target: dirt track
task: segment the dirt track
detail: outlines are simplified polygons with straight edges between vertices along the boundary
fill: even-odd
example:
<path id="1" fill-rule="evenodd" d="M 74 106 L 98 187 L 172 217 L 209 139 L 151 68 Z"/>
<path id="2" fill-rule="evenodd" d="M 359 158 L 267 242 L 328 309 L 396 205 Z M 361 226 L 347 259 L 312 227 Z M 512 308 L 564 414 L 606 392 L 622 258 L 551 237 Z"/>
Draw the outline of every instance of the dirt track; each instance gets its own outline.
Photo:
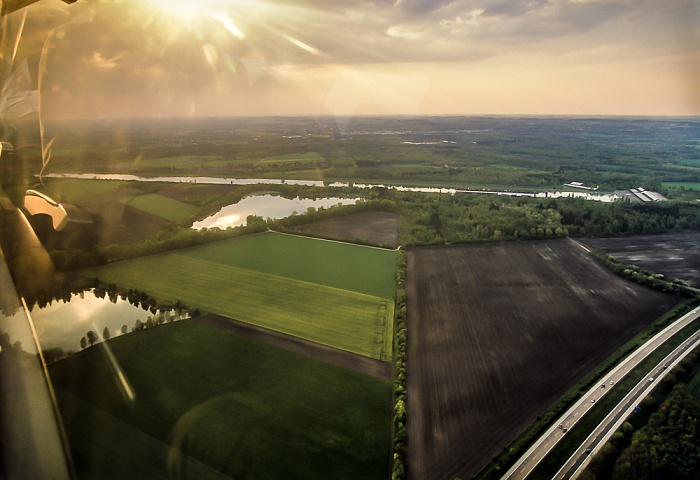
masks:
<path id="1" fill-rule="evenodd" d="M 544 410 L 602 361 L 677 301 L 676 297 L 649 290 L 617 277 L 594 260 L 580 247 L 566 240 L 417 248 L 409 249 L 407 259 L 408 344 L 407 367 L 409 453 L 407 462 L 410 480 L 450 480 L 455 477 L 469 478 L 483 468 L 493 456 L 505 447 Z"/>
<path id="2" fill-rule="evenodd" d="M 387 380 L 391 378 L 391 369 L 389 363 L 360 356 L 273 331 L 246 324 L 215 314 L 206 314 L 194 321 L 215 328 L 231 332 L 243 337 L 268 344 L 312 358 L 378 378 Z"/>

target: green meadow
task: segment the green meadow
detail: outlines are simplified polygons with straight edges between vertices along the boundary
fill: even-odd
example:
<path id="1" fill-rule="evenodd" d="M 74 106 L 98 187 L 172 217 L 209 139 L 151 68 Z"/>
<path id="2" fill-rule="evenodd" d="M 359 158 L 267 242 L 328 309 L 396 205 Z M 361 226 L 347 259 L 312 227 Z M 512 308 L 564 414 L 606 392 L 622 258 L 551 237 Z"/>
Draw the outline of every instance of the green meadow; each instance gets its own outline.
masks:
<path id="1" fill-rule="evenodd" d="M 155 297 L 186 305 L 353 353 L 386 361 L 391 358 L 394 306 L 393 296 L 389 298 L 388 292 L 393 292 L 395 282 L 396 252 L 279 234 L 267 233 L 110 264 L 85 271 L 84 275 L 98 278 L 104 282 L 144 291 Z M 378 276 L 391 279 L 391 290 L 377 284 L 370 288 L 361 285 L 361 278 L 371 279 Z M 268 260 L 257 265 L 258 269 L 246 268 L 248 262 L 255 262 L 255 255 L 247 256 L 252 252 Z M 320 249 L 323 253 L 305 255 L 315 248 Z M 274 274 L 275 258 L 279 259 L 279 269 Z M 376 261 L 370 265 L 364 255 Z M 347 255 L 334 257 L 340 250 Z M 377 251 L 385 255 L 376 258 Z"/>
<path id="2" fill-rule="evenodd" d="M 79 478 L 192 479 L 250 478 L 261 479 L 381 479 L 389 477 L 391 402 L 391 383 L 198 324 L 191 320 L 161 326 L 115 338 L 107 342 L 117 363 L 110 364 L 103 345 L 99 344 L 51 366 L 50 371 Z M 125 378 L 135 398 L 131 402 L 122 394 L 117 379 L 119 375 Z"/>
<path id="3" fill-rule="evenodd" d="M 192 216 L 199 212 L 199 208 L 195 206 L 155 194 L 142 194 L 119 199 L 120 202 L 140 210 L 157 216 L 167 220 L 174 221 L 183 220 Z"/>
<path id="4" fill-rule="evenodd" d="M 395 295 L 395 275 L 397 252 L 388 250 L 271 232 L 254 235 L 249 235 L 229 240 L 192 248 L 187 250 L 187 256 L 222 264 L 290 278 L 393 300 Z"/>

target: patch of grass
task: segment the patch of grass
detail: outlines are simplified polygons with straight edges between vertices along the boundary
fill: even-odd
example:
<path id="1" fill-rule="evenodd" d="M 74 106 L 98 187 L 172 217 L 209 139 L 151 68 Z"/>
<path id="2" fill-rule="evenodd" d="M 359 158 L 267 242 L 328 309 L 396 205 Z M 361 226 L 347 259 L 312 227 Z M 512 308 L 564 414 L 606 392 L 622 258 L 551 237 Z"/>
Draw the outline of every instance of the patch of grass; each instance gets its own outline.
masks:
<path id="1" fill-rule="evenodd" d="M 80 478 L 212 478 L 301 479 L 388 479 L 391 412 L 391 387 L 390 383 L 188 321 L 183 321 L 115 338 L 107 343 L 135 394 L 134 403 L 127 402 L 121 394 L 102 346 L 98 345 L 51 366 L 50 371 Z"/>
<path id="2" fill-rule="evenodd" d="M 178 221 L 186 219 L 194 215 L 199 212 L 199 208 L 195 206 L 155 194 L 143 194 L 119 199 L 120 202 L 143 211 L 171 221 Z"/>
<path id="3" fill-rule="evenodd" d="M 205 246 L 114 263 L 85 271 L 84 275 L 123 287 L 141 290 L 154 297 L 173 302 L 179 301 L 183 304 L 343 350 L 381 360 L 389 360 L 391 356 L 392 325 L 394 306 L 393 299 L 379 297 L 238 267 L 218 258 L 221 250 L 211 251 Z M 223 242 L 214 246 L 228 245 L 232 249 L 237 247 L 233 242 Z M 254 238 L 279 237 L 283 235 L 262 235 Z M 307 242 L 319 242 L 313 240 L 301 239 Z M 361 251 L 370 250 L 354 247 Z"/>

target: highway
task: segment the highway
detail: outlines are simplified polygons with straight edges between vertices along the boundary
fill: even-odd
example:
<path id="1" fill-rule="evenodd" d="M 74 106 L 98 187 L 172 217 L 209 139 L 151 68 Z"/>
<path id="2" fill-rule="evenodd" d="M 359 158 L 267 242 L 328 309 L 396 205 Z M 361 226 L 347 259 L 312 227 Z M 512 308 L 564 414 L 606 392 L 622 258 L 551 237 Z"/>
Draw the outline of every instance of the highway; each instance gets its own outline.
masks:
<path id="1" fill-rule="evenodd" d="M 657 348 L 675 334 L 700 316 L 700 307 L 696 307 L 671 325 L 667 327 L 622 361 L 587 392 L 548 429 L 506 473 L 502 478 L 506 479 L 521 480 L 526 478 L 565 434 L 567 430 L 571 428 L 594 406 L 595 402 L 616 386 L 618 382 Z M 590 441 L 584 444 L 583 453 L 587 447 Z M 562 476 L 556 478 L 571 478 Z"/>
<path id="2" fill-rule="evenodd" d="M 609 414 L 589 436 L 569 459 L 554 477 L 556 480 L 576 478 L 589 462 L 592 457 L 635 410 L 636 406 L 651 392 L 658 382 L 678 364 L 689 353 L 700 344 L 700 332 L 696 332 L 655 367 L 650 374 L 640 381 L 629 393 Z"/>

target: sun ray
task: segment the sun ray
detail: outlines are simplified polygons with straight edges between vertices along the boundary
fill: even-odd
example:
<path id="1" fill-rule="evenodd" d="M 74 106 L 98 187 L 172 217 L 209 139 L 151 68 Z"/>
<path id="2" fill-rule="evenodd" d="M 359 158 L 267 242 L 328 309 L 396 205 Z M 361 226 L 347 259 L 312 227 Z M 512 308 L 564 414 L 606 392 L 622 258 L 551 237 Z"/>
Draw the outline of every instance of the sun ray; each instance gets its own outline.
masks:
<path id="1" fill-rule="evenodd" d="M 213 11 L 207 13 L 208 16 L 217 21 L 227 30 L 235 36 L 240 39 L 246 38 L 244 34 L 235 24 L 227 12 L 223 10 Z"/>

